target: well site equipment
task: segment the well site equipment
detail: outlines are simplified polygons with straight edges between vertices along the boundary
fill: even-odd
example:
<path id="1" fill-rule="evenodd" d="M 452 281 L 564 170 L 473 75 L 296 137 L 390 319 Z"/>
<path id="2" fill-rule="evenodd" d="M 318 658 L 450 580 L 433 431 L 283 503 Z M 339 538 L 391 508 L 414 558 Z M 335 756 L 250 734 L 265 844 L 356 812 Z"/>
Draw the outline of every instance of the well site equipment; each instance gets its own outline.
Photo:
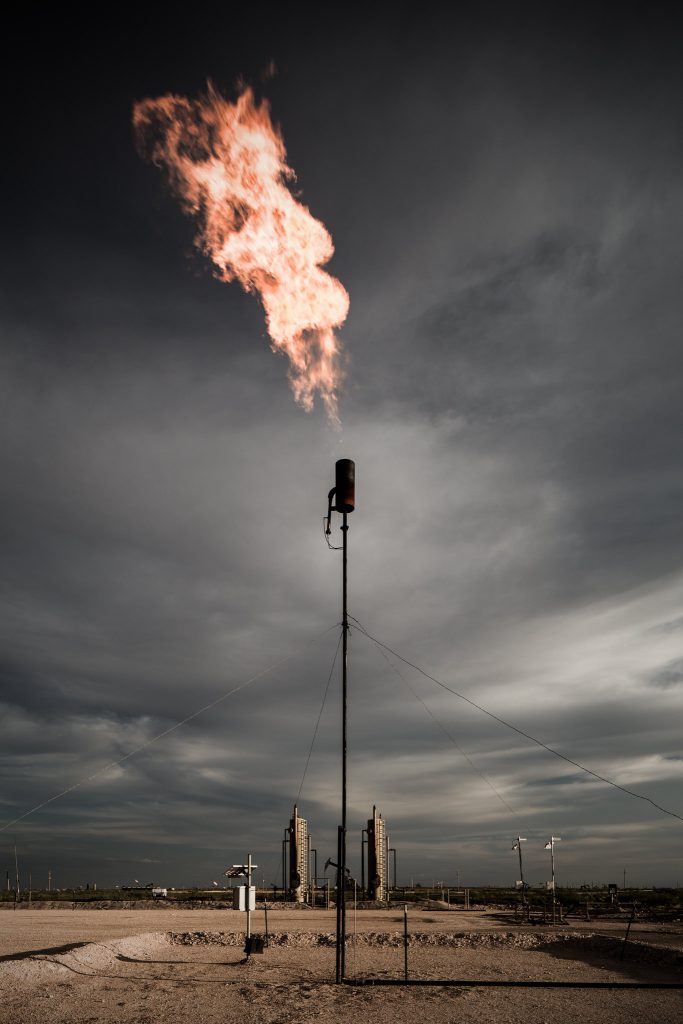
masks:
<path id="1" fill-rule="evenodd" d="M 347 871 L 346 866 L 347 784 L 347 686 L 348 652 L 347 568 L 348 562 L 348 515 L 355 510 L 355 463 L 349 459 L 339 459 L 335 465 L 335 486 L 329 491 L 325 533 L 329 547 L 336 549 L 330 542 L 332 512 L 335 511 L 342 515 L 342 612 L 342 774 L 341 823 L 338 829 L 336 923 L 336 982 L 342 982 L 345 975 L 346 920 L 345 889 Z"/>

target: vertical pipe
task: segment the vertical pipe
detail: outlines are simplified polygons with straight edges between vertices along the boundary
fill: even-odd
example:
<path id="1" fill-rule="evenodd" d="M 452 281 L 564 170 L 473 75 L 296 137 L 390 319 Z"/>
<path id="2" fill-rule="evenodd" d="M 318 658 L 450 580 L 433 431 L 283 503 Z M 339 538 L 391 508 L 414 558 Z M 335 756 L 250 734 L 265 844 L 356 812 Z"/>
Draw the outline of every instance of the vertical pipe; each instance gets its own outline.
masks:
<path id="1" fill-rule="evenodd" d="M 624 944 L 622 947 L 622 951 L 620 955 L 620 959 L 624 959 L 624 954 L 626 951 L 626 945 L 629 940 L 629 934 L 636 917 L 636 902 L 634 898 L 633 905 L 631 908 L 631 915 L 629 919 L 629 924 L 627 925 L 626 934 L 624 937 Z"/>
<path id="2" fill-rule="evenodd" d="M 247 956 L 249 956 L 249 941 L 251 938 L 251 852 L 247 860 Z"/>
<path id="3" fill-rule="evenodd" d="M 283 837 L 282 844 L 282 878 L 283 900 L 287 899 L 286 898 L 286 847 L 285 845 L 286 841 Z"/>
<path id="4" fill-rule="evenodd" d="M 346 916 L 345 886 L 346 876 L 346 840 L 347 818 L 347 704 L 348 629 L 347 592 L 348 530 L 347 512 L 343 512 L 343 522 L 341 527 L 343 535 L 343 614 L 342 618 L 343 636 L 343 668 L 342 693 L 343 713 L 342 742 L 342 798 L 341 855 L 340 867 L 341 883 L 341 913 L 340 917 L 341 931 L 341 955 L 340 960 L 341 974 L 340 981 L 345 978 Z"/>
<path id="5" fill-rule="evenodd" d="M 365 888 L 365 848 L 367 845 L 367 830 L 365 827 L 361 832 L 361 888 L 362 898 L 365 898 L 366 893 Z M 366 838 L 363 838 L 364 834 Z"/>
<path id="6" fill-rule="evenodd" d="M 310 832 L 307 832 L 307 878 L 306 883 L 307 889 L 306 896 L 310 897 L 311 893 L 311 836 Z"/>
<path id="7" fill-rule="evenodd" d="M 528 913 L 526 896 L 523 871 L 522 852 L 522 837 L 518 836 L 517 840 L 519 857 L 520 879 L 522 887 L 522 910 L 523 916 L 529 917 Z"/>
<path id="8" fill-rule="evenodd" d="M 552 900 L 552 924 L 555 925 L 556 921 L 555 894 L 555 878 L 554 855 L 554 838 L 551 836 L 551 878 Z"/>
<path id="9" fill-rule="evenodd" d="M 337 984 L 342 982 L 342 968 L 341 949 L 342 935 L 341 912 L 342 895 L 341 894 L 341 869 L 342 827 L 338 825 L 337 860 L 336 883 L 336 968 L 335 976 Z"/>
<path id="10" fill-rule="evenodd" d="M 408 981 L 408 909 L 407 904 L 404 904 L 404 979 Z"/>

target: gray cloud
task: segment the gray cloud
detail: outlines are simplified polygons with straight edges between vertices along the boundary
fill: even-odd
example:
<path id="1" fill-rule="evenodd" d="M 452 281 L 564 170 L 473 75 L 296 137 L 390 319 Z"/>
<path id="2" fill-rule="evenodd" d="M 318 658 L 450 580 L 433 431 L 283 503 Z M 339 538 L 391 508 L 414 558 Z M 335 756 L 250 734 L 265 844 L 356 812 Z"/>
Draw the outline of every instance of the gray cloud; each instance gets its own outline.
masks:
<path id="1" fill-rule="evenodd" d="M 204 714 L 2 834 L 6 854 L 14 835 L 35 876 L 51 865 L 64 882 L 129 882 L 143 864 L 169 884 L 211 880 L 224 863 L 253 849 L 269 882 L 279 877 L 279 841 L 299 785 L 337 641 L 336 630 L 310 641 L 340 619 L 339 558 L 323 544 L 322 519 L 336 457 L 357 459 L 358 503 L 350 528 L 351 611 L 371 632 L 470 698 L 593 769 L 683 814 L 680 804 L 681 508 L 680 173 L 678 66 L 654 37 L 624 35 L 608 61 L 598 61 L 587 39 L 566 50 L 553 33 L 510 41 L 475 26 L 442 41 L 426 17 L 422 49 L 407 45 L 400 27 L 374 39 L 351 75 L 340 48 L 321 58 L 293 47 L 272 95 L 305 203 L 331 228 L 337 250 L 331 269 L 349 289 L 353 305 L 344 337 L 349 359 L 340 436 L 329 431 L 320 410 L 307 417 L 290 400 L 284 361 L 270 352 L 255 298 L 215 281 L 191 251 L 191 230 L 133 151 L 128 124 L 132 96 L 191 87 L 160 66 L 153 84 L 133 61 L 92 133 L 85 131 L 92 110 L 64 106 L 72 132 L 53 149 L 52 192 L 32 190 L 32 160 L 22 161 L 22 196 L 35 199 L 8 219 L 0 313 L 4 430 L 0 436 L 0 606 L 0 810 L 7 821 L 127 753 L 282 658 L 291 659 Z M 675 882 L 681 824 L 551 758 L 404 666 L 399 676 L 357 628 L 351 635 L 350 811 L 356 834 L 376 802 L 387 818 L 402 877 L 510 881 L 509 836 L 528 830 L 531 868 L 543 878 L 547 834 L 563 835 L 558 861 L 576 882 L 627 869 L 644 882 Z M 339 795 L 339 687 L 335 679 L 300 796 L 323 860 L 334 847 Z M 412 686 L 477 770 L 428 716 Z M 217 61 L 208 51 L 196 88 Z"/>

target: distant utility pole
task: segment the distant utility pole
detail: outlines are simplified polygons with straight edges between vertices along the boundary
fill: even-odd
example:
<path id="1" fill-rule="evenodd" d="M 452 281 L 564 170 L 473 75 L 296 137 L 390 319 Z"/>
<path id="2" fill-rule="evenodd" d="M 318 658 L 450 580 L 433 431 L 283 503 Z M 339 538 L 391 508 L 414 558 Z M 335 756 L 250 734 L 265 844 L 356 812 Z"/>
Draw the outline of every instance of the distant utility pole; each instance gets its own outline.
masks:
<path id="1" fill-rule="evenodd" d="M 550 841 L 546 843 L 544 848 L 550 850 L 551 862 L 551 879 L 552 901 L 552 922 L 554 926 L 556 922 L 556 907 L 555 894 L 556 890 L 554 852 L 556 842 L 561 841 L 561 837 L 556 837 L 551 835 Z"/>
<path id="2" fill-rule="evenodd" d="M 50 892 L 51 891 L 52 873 L 51 869 L 48 869 L 48 892 Z"/>
<path id="3" fill-rule="evenodd" d="M 14 844 L 15 866 L 15 890 L 16 898 L 18 901 L 19 895 L 19 883 L 18 862 L 16 842 Z"/>
<path id="4" fill-rule="evenodd" d="M 523 906 L 527 905 L 526 904 L 525 885 L 523 872 L 522 851 L 521 843 L 527 841 L 525 837 L 517 836 L 513 843 L 512 849 L 518 851 L 520 880 L 521 884 Z"/>

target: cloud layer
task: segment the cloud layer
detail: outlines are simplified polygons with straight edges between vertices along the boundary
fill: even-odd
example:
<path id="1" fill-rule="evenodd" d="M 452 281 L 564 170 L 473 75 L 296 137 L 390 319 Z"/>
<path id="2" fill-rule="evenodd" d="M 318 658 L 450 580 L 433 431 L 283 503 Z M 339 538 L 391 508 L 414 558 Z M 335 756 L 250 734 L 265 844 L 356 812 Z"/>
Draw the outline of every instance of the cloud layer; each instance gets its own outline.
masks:
<path id="1" fill-rule="evenodd" d="M 350 528 L 350 610 L 371 633 L 467 696 L 588 767 L 679 812 L 683 764 L 678 724 L 683 690 L 681 403 L 681 160 L 676 107 L 680 73 L 662 38 L 626 31 L 608 61 L 579 33 L 561 45 L 549 27 L 534 37 L 487 36 L 475 22 L 444 33 L 427 17 L 417 50 L 398 27 L 385 37 L 370 23 L 373 46 L 344 38 L 320 59 L 286 36 L 280 44 L 281 75 L 269 87 L 307 206 L 331 228 L 337 248 L 331 271 L 348 286 L 353 305 L 343 339 L 349 358 L 341 437 L 290 402 L 285 363 L 270 353 L 255 300 L 214 279 L 190 252 L 191 232 L 138 159 L 127 132 L 132 99 L 152 92 L 199 89 L 209 74 L 227 86 L 244 62 L 215 74 L 219 53 L 208 41 L 186 76 L 159 63 L 151 77 L 134 54 L 94 107 L 75 105 L 69 76 L 58 79 L 50 192 L 33 188 L 38 156 L 27 136 L 17 194 L 36 198 L 5 243 L 2 306 L 1 560 L 0 816 L 5 822 L 103 767 L 283 658 L 286 662 L 220 704 L 1 835 L 8 864 L 14 837 L 35 881 L 52 866 L 56 884 L 129 882 L 147 867 L 158 882 L 206 884 L 224 864 L 253 851 L 267 881 L 279 881 L 280 838 L 298 791 L 322 861 L 333 852 L 339 800 L 339 684 L 335 676 L 303 785 L 302 776 L 336 645 L 340 610 L 340 563 L 324 544 L 322 522 L 336 457 L 356 459 L 358 504 Z M 547 877 L 546 837 L 563 836 L 557 859 L 560 881 L 620 880 L 671 885 L 680 879 L 680 822 L 581 774 L 394 661 L 353 629 L 350 661 L 350 849 L 354 868 L 364 823 L 376 803 L 388 821 L 401 881 L 510 882 L 517 870 L 509 839 L 522 832 L 532 882 Z"/>

